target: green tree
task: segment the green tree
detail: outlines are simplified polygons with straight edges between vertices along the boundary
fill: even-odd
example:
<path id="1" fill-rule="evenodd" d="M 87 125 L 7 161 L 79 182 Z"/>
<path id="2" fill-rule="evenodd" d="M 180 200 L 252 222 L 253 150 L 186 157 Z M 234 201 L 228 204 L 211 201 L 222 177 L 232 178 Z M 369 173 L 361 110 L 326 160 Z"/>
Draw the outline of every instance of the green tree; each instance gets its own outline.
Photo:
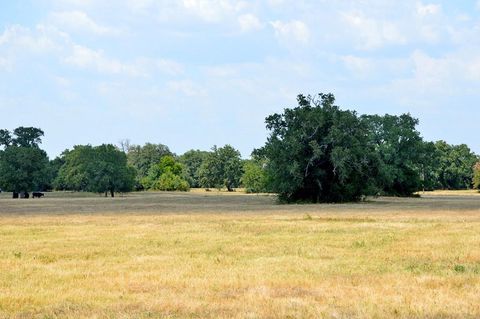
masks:
<path id="1" fill-rule="evenodd" d="M 0 146 L 4 147 L 0 152 L 0 188 L 14 193 L 14 198 L 16 193 L 23 192 L 27 193 L 33 190 L 43 189 L 43 187 L 47 182 L 48 174 L 47 170 L 48 160 L 47 154 L 39 148 L 39 144 L 44 133 L 41 129 L 30 127 L 20 127 L 13 130 L 13 135 L 7 130 L 0 130 Z"/>
<path id="2" fill-rule="evenodd" d="M 437 188 L 446 189 L 467 189 L 472 187 L 473 172 L 472 168 L 478 160 L 478 157 L 472 152 L 468 146 L 464 144 L 458 145 L 450 145 L 444 141 L 437 141 L 435 144 L 437 156 L 437 164 L 435 168 L 438 180 L 437 183 Z"/>
<path id="3" fill-rule="evenodd" d="M 34 190 L 41 190 L 43 185 L 45 184 L 45 177 L 47 173 L 48 158 L 46 152 L 37 147 L 7 146 L 4 151 L 0 151 L 0 188 L 4 190 L 16 193 L 24 192 L 27 193 Z"/>
<path id="4" fill-rule="evenodd" d="M 196 188 L 201 187 L 200 180 L 200 168 L 202 164 L 205 160 L 209 153 L 209 152 L 205 151 L 195 150 L 190 150 L 185 153 L 179 157 L 179 162 L 183 164 L 185 169 L 185 179 L 187 180 L 191 187 Z"/>
<path id="5" fill-rule="evenodd" d="M 247 193 L 258 193 L 267 192 L 268 178 L 266 171 L 263 164 L 259 161 L 255 160 L 249 160 L 244 162 L 244 172 L 241 179 L 241 182 Z"/>
<path id="6" fill-rule="evenodd" d="M 105 197 L 109 192 L 112 198 L 115 192 L 127 192 L 132 190 L 134 184 L 135 172 L 134 168 L 128 165 L 126 155 L 110 144 L 105 144 L 94 147 L 90 145 L 80 146 L 75 146 L 73 150 L 64 152 L 64 160 L 65 162 L 59 171 L 55 184 L 65 189 L 80 191 L 87 191 L 101 193 L 105 193 Z"/>
<path id="7" fill-rule="evenodd" d="M 9 131 L 5 129 L 0 129 L 0 146 L 5 147 L 11 145 L 12 141 L 12 137 L 10 131 Z"/>
<path id="8" fill-rule="evenodd" d="M 474 167 L 473 181 L 473 185 L 474 189 L 476 189 L 480 191 L 480 162 L 477 162 Z"/>
<path id="9" fill-rule="evenodd" d="M 13 132 L 16 137 L 12 141 L 14 145 L 22 147 L 34 147 L 41 143 L 41 137 L 44 136 L 44 132 L 41 129 L 32 127 L 18 127 Z"/>
<path id="10" fill-rule="evenodd" d="M 213 147 L 211 151 L 206 157 L 199 169 L 200 184 L 206 188 L 213 188 L 211 187 L 219 188 L 226 187 L 228 191 L 233 191 L 233 188 L 239 187 L 241 178 L 243 173 L 243 166 L 240 152 L 229 145 L 226 145 L 221 148 Z"/>
<path id="11" fill-rule="evenodd" d="M 143 146 L 135 145 L 126 147 L 127 153 L 128 163 L 135 168 L 136 172 L 136 188 L 141 190 L 142 186 L 141 180 L 148 175 L 150 167 L 160 162 L 161 158 L 167 155 L 173 155 L 173 154 L 166 145 L 158 144 L 147 143 Z"/>
<path id="12" fill-rule="evenodd" d="M 362 121 L 368 126 L 370 141 L 375 146 L 375 150 L 380 157 L 381 173 L 379 180 L 379 186 L 385 194 L 399 196 L 409 196 L 422 188 L 422 180 L 423 162 L 427 161 L 425 154 L 427 145 L 423 141 L 419 132 L 415 129 L 418 124 L 418 120 L 410 116 L 410 114 L 404 114 L 400 116 L 384 115 L 386 116 L 372 115 L 362 116 Z"/>
<path id="13" fill-rule="evenodd" d="M 420 174 L 420 178 L 422 183 L 422 187 L 424 191 L 426 190 L 430 191 L 434 190 L 438 187 L 439 171 L 439 162 L 438 160 L 439 154 L 433 142 L 424 142 L 422 149 L 420 153 L 420 163 L 418 167 L 418 170 Z"/>
<path id="14" fill-rule="evenodd" d="M 189 185 L 187 181 L 182 177 L 184 175 L 183 170 L 184 170 L 183 165 L 177 162 L 173 156 L 168 155 L 163 157 L 162 157 L 158 164 L 152 165 L 149 171 L 147 176 L 142 179 L 142 184 L 145 189 L 168 191 L 189 191 Z"/>
<path id="15" fill-rule="evenodd" d="M 297 96 L 298 106 L 292 109 L 285 109 L 283 114 L 274 114 L 266 118 L 267 129 L 271 132 L 264 147 L 254 151 L 254 155 L 267 160 L 266 168 L 271 190 L 278 193 L 281 200 L 287 201 L 334 202 L 357 200 L 366 195 L 376 193 L 375 183 L 378 172 L 378 158 L 375 153 L 373 145 L 368 138 L 369 134 L 367 125 L 359 119 L 355 112 L 340 110 L 338 106 L 334 105 L 335 97 L 331 94 L 320 94 L 314 97 L 301 95 Z"/>

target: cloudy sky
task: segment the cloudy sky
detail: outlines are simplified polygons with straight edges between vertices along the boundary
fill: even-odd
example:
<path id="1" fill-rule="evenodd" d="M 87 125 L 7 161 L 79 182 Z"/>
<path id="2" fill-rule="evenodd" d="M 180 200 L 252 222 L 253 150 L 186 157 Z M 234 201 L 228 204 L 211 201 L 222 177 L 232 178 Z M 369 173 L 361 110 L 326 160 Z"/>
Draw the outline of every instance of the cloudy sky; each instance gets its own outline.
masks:
<path id="1" fill-rule="evenodd" d="M 248 157 L 253 148 L 261 146 L 267 137 L 263 119 L 268 115 L 295 106 L 296 94 L 334 93 L 340 106 L 363 113 L 396 114 L 408 112 L 420 119 L 420 130 L 427 141 L 442 139 L 454 144 L 465 143 L 479 154 L 480 86 L 480 1 L 316 0 L 101 0 L 1 0 L 0 21 L 0 128 L 14 129 L 19 126 L 36 126 L 46 131 L 43 146 L 52 157 L 76 144 L 114 143 L 127 138 L 137 145 L 147 142 L 163 143 L 179 154 L 189 149 L 208 149 L 215 144 L 221 146 L 228 143 L 239 149 L 244 157 Z"/>

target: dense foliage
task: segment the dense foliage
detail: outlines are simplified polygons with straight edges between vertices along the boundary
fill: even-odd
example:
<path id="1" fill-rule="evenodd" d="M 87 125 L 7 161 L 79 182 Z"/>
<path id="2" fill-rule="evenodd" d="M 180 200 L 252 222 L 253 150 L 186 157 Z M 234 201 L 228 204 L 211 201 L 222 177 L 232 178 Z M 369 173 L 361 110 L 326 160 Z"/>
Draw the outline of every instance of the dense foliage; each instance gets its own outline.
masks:
<path id="1" fill-rule="evenodd" d="M 7 130 L 0 130 L 0 146 L 4 147 L 0 152 L 0 189 L 17 193 L 23 192 L 27 193 L 33 190 L 41 190 L 49 183 L 48 178 L 48 158 L 46 152 L 40 149 L 41 138 L 44 134 L 41 129 L 30 127 L 20 127 L 13 130 L 13 135 Z"/>
<path id="2" fill-rule="evenodd" d="M 375 146 L 371 141 L 366 123 L 359 118 L 355 112 L 340 110 L 338 106 L 334 105 L 334 96 L 330 94 L 321 94 L 317 97 L 298 95 L 298 107 L 291 109 L 285 109 L 284 114 L 274 114 L 266 118 L 267 127 L 271 133 L 264 147 L 255 151 L 256 155 L 267 159 L 268 163 L 266 167 L 272 190 L 279 193 L 281 199 L 288 201 L 295 201 L 332 202 L 358 200 L 363 195 L 372 194 L 378 191 L 376 183 L 379 173 L 379 157 L 375 150 Z"/>
<path id="3" fill-rule="evenodd" d="M 188 182 L 190 186 L 196 188 L 201 187 L 200 178 L 200 168 L 202 164 L 206 158 L 208 156 L 209 152 L 197 150 L 190 150 L 185 153 L 179 157 L 179 162 L 183 164 L 185 177 Z"/>
<path id="4" fill-rule="evenodd" d="M 240 152 L 229 145 L 226 145 L 221 148 L 213 147 L 212 152 L 208 153 L 199 169 L 200 184 L 206 188 L 220 188 L 224 187 L 229 191 L 233 191 L 233 189 L 240 186 L 240 182 L 243 172 L 243 167 Z"/>
<path id="5" fill-rule="evenodd" d="M 434 188 L 443 189 L 460 189 L 471 188 L 472 186 L 473 173 L 472 168 L 478 160 L 478 157 L 472 152 L 468 146 L 464 144 L 458 145 L 450 145 L 443 141 L 439 141 L 435 143 L 436 161 L 431 167 L 431 170 L 435 179 Z"/>
<path id="6" fill-rule="evenodd" d="M 425 145 L 419 133 L 416 129 L 419 120 L 413 118 L 408 114 L 404 114 L 400 116 L 387 115 L 383 116 L 376 115 L 362 116 L 362 122 L 364 122 L 368 129 L 366 133 L 369 137 L 370 141 L 374 146 L 374 151 L 380 158 L 378 170 L 380 173 L 376 181 L 377 187 L 385 194 L 399 196 L 408 196 L 420 189 L 422 186 L 422 181 L 420 171 L 425 158 Z"/>
<path id="7" fill-rule="evenodd" d="M 243 167 L 244 171 L 243 175 L 241 178 L 241 183 L 247 193 L 259 193 L 268 192 L 268 176 L 266 171 L 262 162 L 257 160 L 246 160 Z"/>
<path id="8" fill-rule="evenodd" d="M 125 153 L 119 150 L 110 144 L 104 144 L 99 146 L 83 145 L 74 146 L 73 150 L 63 152 L 64 162 L 58 173 L 55 183 L 58 189 L 63 189 L 103 193 L 107 196 L 108 191 L 113 198 L 115 192 L 127 192 L 131 191 L 134 185 L 135 172 L 133 168 L 127 164 L 127 159 Z"/>
<path id="9" fill-rule="evenodd" d="M 183 172 L 184 169 L 181 163 L 176 162 L 173 156 L 169 155 L 162 157 L 159 163 L 152 165 L 149 170 L 148 175 L 142 179 L 142 186 L 146 189 L 168 191 L 187 191 L 190 187 L 189 183 L 183 178 L 184 173 Z"/>
<path id="10" fill-rule="evenodd" d="M 266 117 L 266 125 L 270 133 L 265 145 L 253 152 L 251 160 L 242 160 L 239 151 L 229 145 L 219 148 L 214 146 L 211 151 L 191 150 L 178 157 L 164 144 L 130 145 L 129 140 L 122 141 L 120 149 L 112 145 L 78 145 L 53 160 L 49 161 L 46 153 L 39 147 L 44 133 L 41 129 L 30 127 L 19 127 L 12 131 L 0 129 L 0 189 L 11 191 L 15 194 L 54 189 L 63 190 L 88 191 L 109 194 L 138 190 L 187 191 L 190 187 L 225 188 L 230 191 L 243 185 L 247 193 L 277 192 L 281 200 L 288 202 L 302 201 L 309 202 L 339 202 L 359 200 L 367 195 L 411 196 L 419 190 L 480 188 L 480 158 L 465 145 L 450 145 L 444 141 L 424 142 L 417 128 L 418 121 L 409 114 L 399 115 L 358 115 L 355 111 L 343 110 L 338 107 L 332 94 L 320 94 L 316 96 L 299 95 L 297 107 Z"/>
<path id="11" fill-rule="evenodd" d="M 126 149 L 127 153 L 128 163 L 135 168 L 136 174 L 136 178 L 135 189 L 142 189 L 142 185 L 141 180 L 147 176 L 149 171 L 152 166 L 159 163 L 162 158 L 167 155 L 173 155 L 173 154 L 166 145 L 158 144 L 147 143 L 142 146 L 137 145 L 127 146 Z"/>
<path id="12" fill-rule="evenodd" d="M 476 189 L 480 191 L 480 162 L 477 162 L 475 166 L 474 167 L 473 185 L 474 189 Z"/>

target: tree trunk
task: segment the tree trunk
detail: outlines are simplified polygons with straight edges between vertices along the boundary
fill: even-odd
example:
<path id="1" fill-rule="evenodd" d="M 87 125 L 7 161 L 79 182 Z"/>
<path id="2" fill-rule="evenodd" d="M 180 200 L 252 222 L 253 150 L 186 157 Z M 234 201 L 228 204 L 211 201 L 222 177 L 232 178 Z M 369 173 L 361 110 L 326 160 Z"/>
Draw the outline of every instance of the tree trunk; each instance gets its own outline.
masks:
<path id="1" fill-rule="evenodd" d="M 114 190 L 112 189 L 111 188 L 110 192 L 112 199 L 114 196 Z"/>
<path id="2" fill-rule="evenodd" d="M 107 197 L 108 193 L 108 191 L 105 191 L 105 197 Z"/>

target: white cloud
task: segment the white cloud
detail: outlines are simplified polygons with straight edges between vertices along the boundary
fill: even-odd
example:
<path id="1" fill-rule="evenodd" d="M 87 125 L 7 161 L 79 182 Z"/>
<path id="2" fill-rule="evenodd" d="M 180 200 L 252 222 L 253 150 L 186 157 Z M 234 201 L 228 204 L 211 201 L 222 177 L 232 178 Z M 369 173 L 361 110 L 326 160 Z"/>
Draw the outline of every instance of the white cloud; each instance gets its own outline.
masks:
<path id="1" fill-rule="evenodd" d="M 294 20 L 289 22 L 276 21 L 270 22 L 275 31 L 275 35 L 279 41 L 285 44 L 290 45 L 301 44 L 305 45 L 309 43 L 311 38 L 310 31 L 308 27 L 304 22 L 298 20 Z"/>
<path id="2" fill-rule="evenodd" d="M 207 96 L 207 92 L 204 88 L 190 80 L 181 80 L 179 81 L 169 81 L 166 86 L 168 92 L 178 92 L 189 97 L 203 97 Z"/>
<path id="3" fill-rule="evenodd" d="M 120 61 L 106 57 L 103 51 L 96 51 L 86 47 L 78 45 L 73 45 L 73 53 L 64 60 L 67 64 L 70 64 L 80 68 L 89 69 L 94 69 L 102 73 L 120 74 L 124 74 L 132 76 L 145 76 L 144 72 L 134 65 L 121 63 Z"/>
<path id="4" fill-rule="evenodd" d="M 179 75 L 184 73 L 184 66 L 181 64 L 175 61 L 164 59 L 158 59 L 153 63 L 158 70 L 163 73 L 165 73 L 171 75 Z"/>
<path id="5" fill-rule="evenodd" d="M 434 26 L 430 25 L 424 25 L 420 27 L 419 28 L 419 33 L 421 37 L 429 43 L 438 43 L 441 37 L 439 30 Z"/>
<path id="6" fill-rule="evenodd" d="M 60 49 L 64 44 L 64 43 L 69 41 L 68 35 L 54 28 L 41 25 L 37 25 L 34 30 L 17 25 L 6 28 L 5 30 L 0 36 L 0 46 L 8 46 L 14 49 L 23 49 L 23 51 L 18 50 L 18 53 L 34 53 L 49 52 Z"/>
<path id="7" fill-rule="evenodd" d="M 183 5 L 184 9 L 198 17 L 203 20 L 207 22 L 218 22 L 222 20 L 226 17 L 236 13 L 240 12 L 245 9 L 249 6 L 248 2 L 244 1 L 226 0 L 183 0 Z"/>
<path id="8" fill-rule="evenodd" d="M 0 57 L 0 70 L 11 70 L 12 66 L 12 64 L 10 60 L 6 58 L 2 57 Z"/>
<path id="9" fill-rule="evenodd" d="M 240 26 L 240 28 L 242 32 L 246 32 L 258 30 L 263 28 L 263 25 L 258 18 L 258 17 L 252 14 L 245 14 L 238 17 L 238 22 Z"/>
<path id="10" fill-rule="evenodd" d="M 54 23 L 60 27 L 79 32 L 89 32 L 98 35 L 119 35 L 121 32 L 117 29 L 100 25 L 93 20 L 85 13 L 81 11 L 67 11 L 63 12 L 55 12 L 50 15 Z"/>
<path id="11" fill-rule="evenodd" d="M 439 13 L 441 12 L 441 7 L 440 5 L 432 4 L 427 4 L 425 5 L 420 2 L 419 1 L 416 5 L 416 10 L 418 15 L 422 17 L 423 17 L 440 14 Z"/>
<path id="12" fill-rule="evenodd" d="M 359 12 L 352 12 L 350 13 L 343 13 L 342 18 L 350 28 L 353 36 L 357 38 L 357 46 L 358 48 L 370 50 L 382 47 L 388 44 L 405 44 L 407 41 L 405 37 L 399 29 L 396 24 L 386 21 L 382 21 L 367 17 L 363 14 Z"/>
<path id="13" fill-rule="evenodd" d="M 373 65 L 371 60 L 367 58 L 363 58 L 351 55 L 346 55 L 348 56 L 342 56 L 341 59 L 346 67 L 352 72 L 356 74 L 357 75 L 364 75 L 368 73 L 372 70 L 373 66 Z"/>
<path id="14" fill-rule="evenodd" d="M 221 65 L 217 66 L 210 66 L 206 68 L 205 69 L 205 73 L 210 77 L 226 78 L 230 78 L 230 79 L 237 76 L 238 74 L 238 69 L 236 66 L 228 65 Z"/>

